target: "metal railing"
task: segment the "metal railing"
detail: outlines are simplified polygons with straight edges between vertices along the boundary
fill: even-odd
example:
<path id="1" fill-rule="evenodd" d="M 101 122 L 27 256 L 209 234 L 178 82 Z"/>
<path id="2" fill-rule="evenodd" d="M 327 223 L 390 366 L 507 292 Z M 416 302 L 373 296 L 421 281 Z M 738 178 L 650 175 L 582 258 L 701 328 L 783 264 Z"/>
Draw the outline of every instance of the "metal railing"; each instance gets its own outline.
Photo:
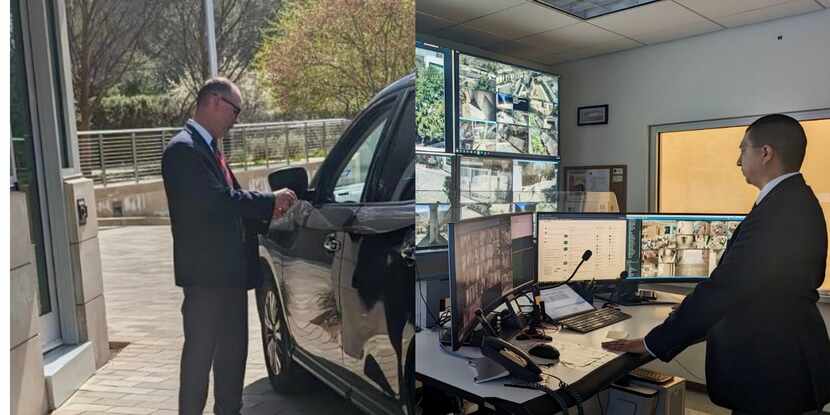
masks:
<path id="1" fill-rule="evenodd" d="M 223 150 L 229 163 L 235 170 L 286 165 L 322 160 L 328 153 L 350 123 L 349 119 L 327 119 L 323 120 L 296 121 L 250 124 L 239 124 L 233 127 L 224 139 Z M 181 131 L 181 127 L 162 128 L 84 131 L 77 132 L 81 171 L 85 177 L 93 179 L 96 184 L 107 185 L 129 182 L 136 183 L 161 179 L 161 160 L 163 149 L 174 135 Z"/>

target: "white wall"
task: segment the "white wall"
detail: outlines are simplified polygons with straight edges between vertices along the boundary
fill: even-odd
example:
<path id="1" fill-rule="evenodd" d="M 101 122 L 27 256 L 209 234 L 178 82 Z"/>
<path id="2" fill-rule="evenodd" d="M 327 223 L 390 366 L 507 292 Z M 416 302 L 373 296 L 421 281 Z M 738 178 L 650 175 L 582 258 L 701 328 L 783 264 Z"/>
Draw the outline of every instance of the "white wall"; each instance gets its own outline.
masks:
<path id="1" fill-rule="evenodd" d="M 820 12 L 722 31 L 696 37 L 554 66 L 554 73 L 560 74 L 561 130 L 561 153 L 564 166 L 603 164 L 628 164 L 628 211 L 646 211 L 648 207 L 648 134 L 650 125 L 817 109 L 830 107 L 830 9 Z M 576 127 L 577 106 L 610 104 L 608 125 Z"/>

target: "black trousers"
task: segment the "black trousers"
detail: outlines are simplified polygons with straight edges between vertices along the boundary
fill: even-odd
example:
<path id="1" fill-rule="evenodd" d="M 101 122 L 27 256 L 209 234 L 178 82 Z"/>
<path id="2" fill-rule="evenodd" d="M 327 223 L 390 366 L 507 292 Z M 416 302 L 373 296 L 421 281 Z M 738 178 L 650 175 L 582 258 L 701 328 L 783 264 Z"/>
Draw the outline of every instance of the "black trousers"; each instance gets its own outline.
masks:
<path id="1" fill-rule="evenodd" d="M 185 340 L 181 360 L 179 403 L 179 414 L 202 414 L 206 403 L 211 366 L 213 367 L 215 404 L 213 410 L 216 415 L 239 415 L 242 405 L 242 394 L 248 345 L 248 335 L 247 290 L 240 288 L 223 288 L 185 287 L 182 311 Z"/>

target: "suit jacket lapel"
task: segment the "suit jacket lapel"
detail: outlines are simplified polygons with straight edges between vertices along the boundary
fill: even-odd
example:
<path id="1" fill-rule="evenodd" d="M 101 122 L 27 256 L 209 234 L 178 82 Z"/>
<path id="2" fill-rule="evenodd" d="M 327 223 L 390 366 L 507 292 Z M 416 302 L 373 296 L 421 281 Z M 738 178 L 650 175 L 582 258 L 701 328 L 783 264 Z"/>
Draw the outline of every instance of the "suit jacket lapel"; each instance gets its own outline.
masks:
<path id="1" fill-rule="evenodd" d="M 213 171 L 221 183 L 226 183 L 224 175 L 219 165 L 214 152 L 212 148 L 208 145 L 206 141 L 196 129 L 189 125 L 186 125 L 186 129 L 189 131 L 197 149 L 201 152 L 203 156 L 207 157 L 210 161 L 211 166 L 213 166 Z"/>

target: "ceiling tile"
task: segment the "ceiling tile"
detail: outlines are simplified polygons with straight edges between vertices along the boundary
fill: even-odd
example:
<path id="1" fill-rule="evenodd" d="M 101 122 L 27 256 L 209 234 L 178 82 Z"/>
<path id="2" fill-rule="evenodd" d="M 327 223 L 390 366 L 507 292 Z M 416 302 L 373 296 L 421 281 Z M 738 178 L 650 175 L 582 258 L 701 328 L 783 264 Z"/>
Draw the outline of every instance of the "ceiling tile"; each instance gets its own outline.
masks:
<path id="1" fill-rule="evenodd" d="M 481 47 L 496 53 L 508 55 L 519 58 L 526 59 L 537 57 L 545 53 L 545 51 L 538 48 L 538 45 L 527 45 L 513 41 L 507 41 L 499 43 L 481 46 Z"/>
<path id="2" fill-rule="evenodd" d="M 567 50 L 548 56 L 536 58 L 536 61 L 549 65 L 561 62 L 583 59 L 600 55 L 608 54 L 638 47 L 643 45 L 635 41 L 623 38 L 613 41 L 582 48 L 578 48 Z"/>
<path id="3" fill-rule="evenodd" d="M 681 4 L 698 13 L 709 18 L 721 17 L 760 9 L 789 1 L 787 0 L 673 0 L 677 3 Z"/>
<path id="4" fill-rule="evenodd" d="M 679 26 L 687 26 L 707 21 L 705 18 L 671 1 L 662 1 L 599 17 L 590 20 L 591 24 L 601 27 L 627 37 L 635 38 L 639 34 L 660 32 L 670 30 Z"/>
<path id="5" fill-rule="evenodd" d="M 705 20 L 690 24 L 680 25 L 667 29 L 630 36 L 636 40 L 645 44 L 653 44 L 676 40 L 711 32 L 717 31 L 722 29 L 722 27 L 714 23 Z"/>
<path id="6" fill-rule="evenodd" d="M 541 52 L 539 56 L 546 55 L 550 55 L 572 49 L 588 47 L 599 44 L 607 43 L 624 38 L 616 34 L 584 22 L 558 29 L 529 36 L 515 41 L 524 45 L 538 48 Z"/>
<path id="7" fill-rule="evenodd" d="M 458 23 L 463 22 L 480 17 L 524 3 L 524 0 L 418 0 L 416 3 L 416 11 Z"/>
<path id="8" fill-rule="evenodd" d="M 468 22 L 464 25 L 478 30 L 499 35 L 506 38 L 513 39 L 527 36 L 532 34 L 551 30 L 580 22 L 580 20 L 549 8 L 541 6 L 535 3 L 527 3 L 504 10 Z"/>
<path id="9" fill-rule="evenodd" d="M 443 38 L 479 48 L 487 49 L 489 45 L 502 44 L 506 39 L 495 36 L 491 34 L 460 26 L 455 26 L 438 32 L 437 35 Z"/>
<path id="10" fill-rule="evenodd" d="M 416 33 L 433 33 L 439 30 L 455 25 L 455 23 L 433 16 L 424 13 L 416 12 Z"/>
<path id="11" fill-rule="evenodd" d="M 810 0 L 795 0 L 781 4 L 761 9 L 713 19 L 723 25 L 729 27 L 734 27 L 762 22 L 779 18 L 798 15 L 824 9 L 814 1 Z"/>

